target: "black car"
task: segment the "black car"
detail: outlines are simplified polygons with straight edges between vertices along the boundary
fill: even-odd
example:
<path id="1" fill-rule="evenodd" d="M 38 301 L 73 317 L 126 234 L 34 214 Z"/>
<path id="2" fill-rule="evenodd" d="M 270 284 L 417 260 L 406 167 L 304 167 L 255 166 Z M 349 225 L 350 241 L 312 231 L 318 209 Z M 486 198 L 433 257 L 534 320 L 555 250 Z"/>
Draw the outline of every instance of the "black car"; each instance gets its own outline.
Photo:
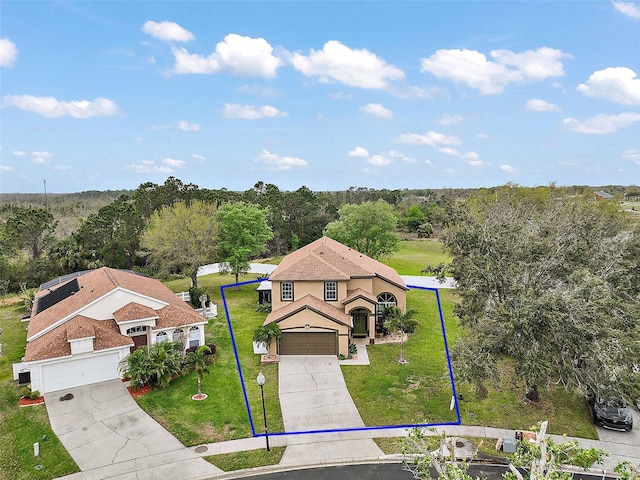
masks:
<path id="1" fill-rule="evenodd" d="M 616 430 L 631 431 L 633 426 L 633 420 L 631 412 L 627 404 L 623 400 L 616 396 L 594 395 L 589 398 L 594 423 L 603 427 Z"/>

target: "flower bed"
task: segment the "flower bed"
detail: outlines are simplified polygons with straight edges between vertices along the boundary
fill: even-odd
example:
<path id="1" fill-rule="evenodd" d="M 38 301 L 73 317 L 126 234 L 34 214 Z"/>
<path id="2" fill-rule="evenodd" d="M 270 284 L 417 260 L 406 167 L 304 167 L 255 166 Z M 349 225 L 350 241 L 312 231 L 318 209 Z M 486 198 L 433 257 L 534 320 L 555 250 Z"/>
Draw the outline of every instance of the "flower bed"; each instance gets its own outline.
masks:
<path id="1" fill-rule="evenodd" d="M 33 399 L 22 397 L 19 400 L 19 407 L 24 407 L 31 406 L 40 405 L 44 404 L 45 400 L 43 396 Z"/>

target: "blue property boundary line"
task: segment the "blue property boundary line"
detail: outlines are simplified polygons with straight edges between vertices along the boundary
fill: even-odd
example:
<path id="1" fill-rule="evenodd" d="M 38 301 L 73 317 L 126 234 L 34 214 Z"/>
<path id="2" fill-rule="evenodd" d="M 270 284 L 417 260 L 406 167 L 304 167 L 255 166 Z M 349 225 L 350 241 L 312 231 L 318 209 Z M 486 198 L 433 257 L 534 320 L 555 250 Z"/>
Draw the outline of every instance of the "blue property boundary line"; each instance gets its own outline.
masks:
<path id="1" fill-rule="evenodd" d="M 411 289 L 415 289 L 431 291 L 435 292 L 448 367 L 457 420 L 456 422 L 430 423 L 395 425 L 349 428 L 341 429 L 308 430 L 304 431 L 282 432 L 269 432 L 269 436 L 276 436 L 310 434 L 367 431 L 387 429 L 414 428 L 461 425 L 461 420 L 457 396 L 451 362 L 439 292 L 437 288 L 424 287 L 411 285 L 406 285 Z M 253 438 L 254 437 L 264 437 L 265 433 L 257 433 L 252 416 L 236 343 L 225 294 L 225 289 L 232 287 L 237 287 L 261 282 L 263 280 L 258 279 L 244 282 L 224 285 L 220 287 L 221 296 L 223 304 L 233 348 L 244 399 Z"/>

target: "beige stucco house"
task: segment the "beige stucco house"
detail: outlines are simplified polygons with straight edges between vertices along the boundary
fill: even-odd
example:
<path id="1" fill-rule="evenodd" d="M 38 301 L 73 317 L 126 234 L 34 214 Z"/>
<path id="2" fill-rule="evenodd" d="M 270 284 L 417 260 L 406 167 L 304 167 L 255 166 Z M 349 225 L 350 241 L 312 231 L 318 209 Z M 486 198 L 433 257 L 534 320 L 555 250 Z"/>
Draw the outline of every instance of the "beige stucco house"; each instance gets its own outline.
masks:
<path id="1" fill-rule="evenodd" d="M 270 354 L 290 355 L 339 354 L 347 356 L 349 342 L 354 338 L 365 338 L 374 344 L 376 318 L 385 306 L 394 305 L 405 311 L 407 286 L 395 270 L 328 237 L 323 237 L 285 257 L 269 277 L 272 285 L 272 310 L 263 324 L 277 322 L 283 334 L 281 340 L 270 346 Z"/>
<path id="2" fill-rule="evenodd" d="M 14 364 L 14 378 L 19 379 L 20 375 L 29 378 L 32 390 L 45 393 L 120 378 L 118 363 L 136 347 L 167 341 L 181 340 L 186 347 L 204 345 L 204 326 L 208 321 L 159 281 L 135 272 L 105 267 L 54 280 L 42 286 L 36 294 L 28 328 L 26 352 L 22 363 Z"/>

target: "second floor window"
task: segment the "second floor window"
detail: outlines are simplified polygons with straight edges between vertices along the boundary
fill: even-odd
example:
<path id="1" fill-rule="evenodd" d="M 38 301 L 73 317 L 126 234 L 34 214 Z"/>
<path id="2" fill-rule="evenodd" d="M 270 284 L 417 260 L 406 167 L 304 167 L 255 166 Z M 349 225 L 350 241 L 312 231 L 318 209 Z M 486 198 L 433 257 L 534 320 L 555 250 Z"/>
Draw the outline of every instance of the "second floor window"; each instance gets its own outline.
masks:
<path id="1" fill-rule="evenodd" d="M 325 301 L 336 301 L 337 299 L 337 282 L 333 281 L 328 281 L 324 283 L 324 293 Z"/>
<path id="2" fill-rule="evenodd" d="M 281 285 L 281 300 L 284 301 L 292 301 L 293 299 L 293 283 L 291 282 L 282 282 Z"/>

